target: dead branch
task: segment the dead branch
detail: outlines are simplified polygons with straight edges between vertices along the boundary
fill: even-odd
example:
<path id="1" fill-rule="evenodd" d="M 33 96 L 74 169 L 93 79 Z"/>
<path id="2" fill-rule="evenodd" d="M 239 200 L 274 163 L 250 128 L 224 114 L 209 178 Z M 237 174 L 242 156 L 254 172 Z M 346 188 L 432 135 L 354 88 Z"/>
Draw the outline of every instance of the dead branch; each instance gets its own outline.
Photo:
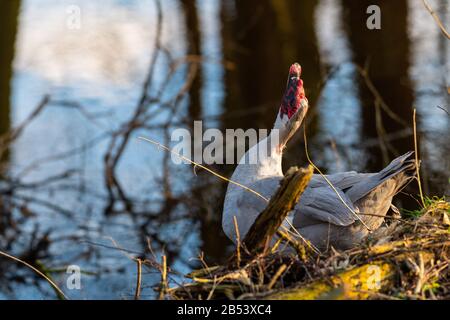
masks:
<path id="1" fill-rule="evenodd" d="M 438 25 L 441 31 L 447 38 L 448 39 L 450 39 L 450 35 L 449 33 L 445 28 L 443 24 L 438 16 L 431 7 L 426 0 L 422 0 L 423 3 L 425 7 L 429 12 L 432 16 Z"/>
<path id="2" fill-rule="evenodd" d="M 256 253 L 262 249 L 265 245 L 275 234 L 288 214 L 296 204 L 311 179 L 313 172 L 312 166 L 310 166 L 306 169 L 302 168 L 287 174 L 276 193 L 271 199 L 267 207 L 258 217 L 246 235 L 243 242 L 244 246 L 252 253 Z"/>

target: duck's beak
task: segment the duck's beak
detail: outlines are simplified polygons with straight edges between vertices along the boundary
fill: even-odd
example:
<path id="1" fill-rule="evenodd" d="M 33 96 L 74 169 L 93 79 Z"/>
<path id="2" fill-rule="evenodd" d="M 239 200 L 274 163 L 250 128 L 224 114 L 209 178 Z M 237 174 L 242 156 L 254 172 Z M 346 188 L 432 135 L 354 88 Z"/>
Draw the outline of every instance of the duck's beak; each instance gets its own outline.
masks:
<path id="1" fill-rule="evenodd" d="M 291 65 L 289 72 L 290 77 L 294 77 L 298 79 L 299 79 L 301 75 L 301 66 L 297 63 L 295 63 Z"/>
<path id="2" fill-rule="evenodd" d="M 301 66 L 297 63 L 295 63 L 290 66 L 286 89 L 280 107 L 281 115 L 282 119 L 286 114 L 289 120 L 299 112 L 303 105 L 301 100 L 306 99 L 303 84 L 301 77 Z"/>

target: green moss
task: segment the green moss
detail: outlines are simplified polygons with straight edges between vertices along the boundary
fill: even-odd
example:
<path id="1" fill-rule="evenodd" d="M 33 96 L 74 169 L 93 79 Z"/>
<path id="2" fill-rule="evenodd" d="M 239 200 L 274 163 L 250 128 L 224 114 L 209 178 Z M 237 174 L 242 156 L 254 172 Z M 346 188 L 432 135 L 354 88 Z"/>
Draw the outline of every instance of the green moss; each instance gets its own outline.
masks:
<path id="1" fill-rule="evenodd" d="M 431 210 L 433 210 L 437 208 L 443 210 L 445 210 L 449 215 L 450 213 L 450 206 L 448 202 L 446 201 L 445 196 L 443 197 L 434 196 L 430 197 L 425 195 L 424 199 L 424 203 L 425 207 L 423 208 L 413 210 L 401 209 L 401 213 L 404 218 L 416 218 L 420 217 L 427 212 Z"/>
<path id="2" fill-rule="evenodd" d="M 330 278 L 329 281 L 319 281 L 303 287 L 286 290 L 270 295 L 267 299 L 298 300 L 312 300 L 316 299 L 320 300 L 339 299 L 337 300 L 348 299 L 366 299 L 391 283 L 394 271 L 394 267 L 389 263 L 379 261 L 344 271 Z M 373 281 L 378 279 L 378 283 Z"/>

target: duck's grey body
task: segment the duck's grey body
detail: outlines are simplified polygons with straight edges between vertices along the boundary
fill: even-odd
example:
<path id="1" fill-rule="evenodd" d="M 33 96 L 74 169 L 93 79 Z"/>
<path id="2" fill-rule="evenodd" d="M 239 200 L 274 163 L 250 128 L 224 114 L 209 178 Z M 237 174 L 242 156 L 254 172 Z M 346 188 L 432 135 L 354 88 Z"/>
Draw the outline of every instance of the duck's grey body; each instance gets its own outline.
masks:
<path id="1" fill-rule="evenodd" d="M 415 175 L 415 162 L 411 157 L 413 153 L 409 152 L 392 161 L 388 166 L 378 173 L 366 173 L 346 172 L 327 176 L 330 181 L 348 206 L 353 209 L 354 214 L 346 207 L 322 176 L 315 175 L 311 184 L 305 191 L 295 209 L 293 224 L 303 237 L 309 240 L 317 247 L 322 250 L 327 249 L 330 245 L 339 249 L 347 249 L 353 247 L 366 237 L 370 231 L 378 229 L 384 221 L 385 216 L 391 206 L 393 196 L 399 192 Z"/>
<path id="2" fill-rule="evenodd" d="M 347 249 L 360 242 L 371 230 L 375 230 L 381 225 L 390 206 L 394 195 L 411 180 L 415 172 L 415 163 L 411 158 L 413 152 L 408 152 L 392 161 L 387 167 L 377 173 L 357 173 L 353 171 L 327 175 L 327 179 L 333 187 L 320 175 L 314 175 L 295 208 L 289 216 L 295 229 L 305 238 L 309 240 L 317 247 L 322 250 L 332 246 L 339 249 Z M 283 97 L 273 130 L 269 136 L 251 148 L 243 157 L 230 179 L 251 189 L 268 199 L 275 193 L 283 176 L 281 165 L 283 148 L 300 126 L 308 109 L 308 103 L 300 77 L 301 67 L 297 64 L 293 64 L 290 69 L 286 91 Z M 236 232 L 232 218 L 236 216 L 241 240 L 259 215 L 268 204 L 264 199 L 233 183 L 229 183 L 224 203 L 222 222 L 224 233 L 236 243 Z M 251 154 L 257 154 L 259 148 L 265 148 L 270 145 L 269 154 L 258 159 L 257 163 L 249 164 L 244 161 Z"/>
<path id="3" fill-rule="evenodd" d="M 414 175 L 415 166 L 411 151 L 392 161 L 386 168 L 377 173 L 358 173 L 354 171 L 325 175 L 334 188 L 334 190 L 322 175 L 314 174 L 308 186 L 304 192 L 295 208 L 290 215 L 293 225 L 301 235 L 322 251 L 332 246 L 338 249 L 347 249 L 353 247 L 366 237 L 370 230 L 376 230 L 383 222 L 386 214 L 390 208 L 393 196 L 401 190 L 410 180 Z M 229 216 L 225 214 L 231 207 L 235 208 L 241 239 L 245 235 L 259 214 L 263 211 L 267 204 L 263 199 L 242 189 L 237 186 L 230 184 L 227 193 L 226 205 L 224 209 L 223 224 L 227 234 L 233 241 L 236 237 L 235 231 L 231 225 L 227 227 Z M 251 189 L 256 191 L 268 199 L 276 192 L 283 177 L 282 175 L 268 175 L 248 184 Z M 252 165 L 244 165 L 239 171 L 247 169 L 253 171 Z"/>

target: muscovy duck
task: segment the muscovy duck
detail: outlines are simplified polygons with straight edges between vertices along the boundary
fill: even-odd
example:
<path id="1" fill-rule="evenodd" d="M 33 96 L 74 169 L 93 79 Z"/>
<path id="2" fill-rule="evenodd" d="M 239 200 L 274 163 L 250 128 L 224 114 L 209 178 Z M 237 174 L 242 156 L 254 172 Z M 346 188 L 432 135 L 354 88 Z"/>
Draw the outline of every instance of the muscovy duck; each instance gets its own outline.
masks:
<path id="1" fill-rule="evenodd" d="M 315 174 L 295 207 L 283 225 L 294 227 L 299 234 L 320 250 L 325 250 L 332 246 L 336 249 L 344 250 L 356 246 L 371 232 L 380 227 L 391 205 L 392 199 L 415 175 L 415 162 L 412 156 L 414 152 L 408 152 L 392 161 L 387 167 L 376 173 L 358 173 L 354 171 L 338 173 L 324 176 Z M 282 166 L 282 152 L 287 142 L 299 128 L 308 110 L 308 104 L 301 77 L 301 66 L 297 62 L 290 67 L 286 90 L 283 96 L 273 129 L 267 137 L 249 149 L 241 159 L 232 176 L 231 180 L 252 189 L 262 196 L 254 194 L 233 183 L 229 183 L 225 197 L 222 220 L 223 231 L 236 244 L 236 230 L 233 217 L 236 217 L 241 240 L 243 239 L 258 215 L 263 211 L 267 204 L 263 198 L 269 199 L 276 191 L 283 177 Z M 260 154 L 257 148 L 268 148 L 265 156 L 259 156 L 256 163 L 249 163 L 250 154 Z"/>

